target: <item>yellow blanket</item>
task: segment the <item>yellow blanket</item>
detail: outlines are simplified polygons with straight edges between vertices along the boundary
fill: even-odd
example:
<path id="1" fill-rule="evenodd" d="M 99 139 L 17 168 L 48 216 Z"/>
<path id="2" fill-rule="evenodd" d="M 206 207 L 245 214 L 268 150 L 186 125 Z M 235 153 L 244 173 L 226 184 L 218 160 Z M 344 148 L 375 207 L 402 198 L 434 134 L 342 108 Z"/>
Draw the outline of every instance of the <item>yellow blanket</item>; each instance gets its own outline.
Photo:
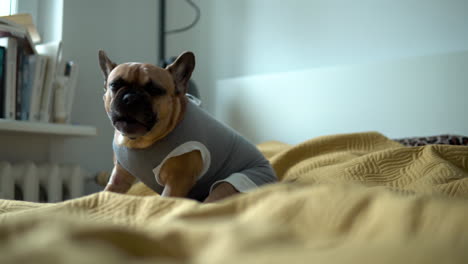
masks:
<path id="1" fill-rule="evenodd" d="M 468 151 L 468 147 L 447 146 L 403 147 L 376 132 L 322 137 L 293 146 L 275 142 L 268 142 L 259 146 L 272 163 L 282 182 L 275 184 L 213 204 L 202 204 L 191 200 L 161 198 L 138 184 L 126 195 L 100 192 L 83 198 L 55 204 L 45 204 L 0 200 L 0 263 L 156 263 L 282 263 L 468 263 Z"/>

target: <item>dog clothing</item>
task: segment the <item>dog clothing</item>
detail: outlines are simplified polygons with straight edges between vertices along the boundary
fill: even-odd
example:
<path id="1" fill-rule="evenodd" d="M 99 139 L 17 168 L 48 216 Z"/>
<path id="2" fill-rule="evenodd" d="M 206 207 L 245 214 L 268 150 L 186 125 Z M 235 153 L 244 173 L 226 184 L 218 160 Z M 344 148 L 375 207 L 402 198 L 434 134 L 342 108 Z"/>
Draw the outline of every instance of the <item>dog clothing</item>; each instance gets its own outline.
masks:
<path id="1" fill-rule="evenodd" d="M 189 100 L 183 120 L 164 138 L 156 142 L 148 148 L 140 149 L 133 149 L 113 144 L 114 153 L 120 165 L 156 192 L 162 193 L 164 187 L 159 180 L 159 172 L 166 159 L 196 150 L 200 151 L 203 162 L 203 169 L 195 185 L 189 193 L 188 197 L 201 201 L 205 199 L 216 185 L 222 182 L 227 182 L 231 184 L 240 192 L 245 192 L 261 185 L 274 182 L 277 178 L 270 164 L 254 145 L 249 142 L 235 131 L 216 120 L 212 116 Z"/>

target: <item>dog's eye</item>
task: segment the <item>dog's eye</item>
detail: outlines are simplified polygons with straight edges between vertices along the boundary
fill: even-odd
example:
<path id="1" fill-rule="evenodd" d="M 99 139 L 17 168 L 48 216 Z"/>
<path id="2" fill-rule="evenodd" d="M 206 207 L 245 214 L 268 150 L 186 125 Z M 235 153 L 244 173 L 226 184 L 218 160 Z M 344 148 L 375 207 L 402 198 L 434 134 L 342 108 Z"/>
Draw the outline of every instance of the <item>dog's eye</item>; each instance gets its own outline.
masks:
<path id="1" fill-rule="evenodd" d="M 110 83 L 109 87 L 111 90 L 115 90 L 121 87 L 122 86 L 120 82 L 114 82 Z"/>
<path id="2" fill-rule="evenodd" d="M 109 88 L 114 92 L 116 91 L 123 86 L 125 86 L 126 82 L 121 79 L 118 79 L 114 81 L 109 84 Z"/>
<path id="3" fill-rule="evenodd" d="M 144 86 L 145 91 L 149 93 L 152 96 L 161 96 L 165 94 L 166 94 L 166 90 L 165 90 L 157 85 L 154 85 L 153 83 L 149 83 Z"/>

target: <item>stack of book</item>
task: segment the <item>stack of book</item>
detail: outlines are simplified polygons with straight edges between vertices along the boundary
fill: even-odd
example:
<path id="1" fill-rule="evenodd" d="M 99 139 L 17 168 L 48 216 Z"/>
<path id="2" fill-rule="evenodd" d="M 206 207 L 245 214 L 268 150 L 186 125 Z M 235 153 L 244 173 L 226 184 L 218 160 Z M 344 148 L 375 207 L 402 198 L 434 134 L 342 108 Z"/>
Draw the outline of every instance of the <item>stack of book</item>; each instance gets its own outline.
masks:
<path id="1" fill-rule="evenodd" d="M 40 38 L 29 14 L 19 14 L 10 16 L 0 17 L 0 118 L 11 120 L 70 123 L 71 109 L 75 92 L 78 69 L 77 64 L 70 61 L 61 61 L 61 42 L 40 43 Z"/>

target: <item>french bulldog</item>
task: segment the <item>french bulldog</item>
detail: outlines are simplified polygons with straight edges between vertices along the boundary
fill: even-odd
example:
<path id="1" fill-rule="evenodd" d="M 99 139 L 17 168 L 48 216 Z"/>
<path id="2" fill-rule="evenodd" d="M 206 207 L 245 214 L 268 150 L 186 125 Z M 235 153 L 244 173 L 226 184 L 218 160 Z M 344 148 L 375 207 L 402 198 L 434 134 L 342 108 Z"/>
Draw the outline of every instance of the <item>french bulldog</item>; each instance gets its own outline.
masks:
<path id="1" fill-rule="evenodd" d="M 110 60 L 104 51 L 99 50 L 99 62 L 104 78 L 105 93 L 103 97 L 105 110 L 115 130 L 113 139 L 114 167 L 104 190 L 123 193 L 129 189 L 137 178 L 150 188 L 163 196 L 185 197 L 208 202 L 218 200 L 239 192 L 245 192 L 267 183 L 275 182 L 277 178 L 270 164 L 253 144 L 249 142 L 235 131 L 214 118 L 207 112 L 192 102 L 186 95 L 188 84 L 195 66 L 195 55 L 191 52 L 184 52 L 170 65 L 165 68 L 146 63 L 137 63 L 133 62 L 117 64 Z"/>

